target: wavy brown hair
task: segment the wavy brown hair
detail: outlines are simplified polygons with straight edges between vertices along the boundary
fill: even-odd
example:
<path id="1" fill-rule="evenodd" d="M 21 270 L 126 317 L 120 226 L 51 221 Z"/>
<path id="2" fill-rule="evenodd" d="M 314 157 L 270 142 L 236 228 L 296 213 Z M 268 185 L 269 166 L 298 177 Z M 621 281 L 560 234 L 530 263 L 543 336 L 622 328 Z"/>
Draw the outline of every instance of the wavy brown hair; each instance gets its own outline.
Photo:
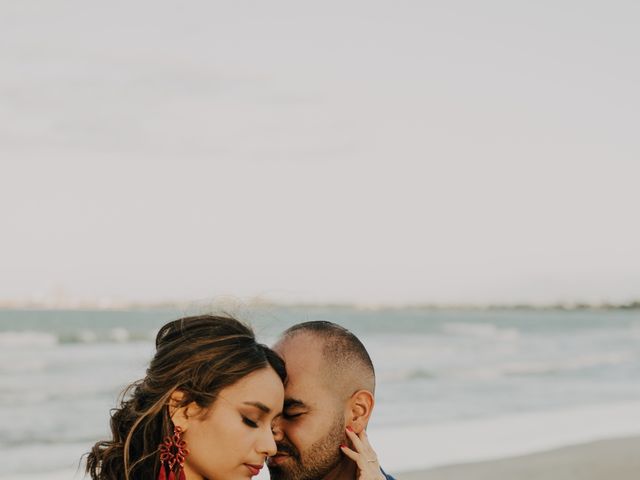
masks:
<path id="1" fill-rule="evenodd" d="M 167 407 L 172 393 L 179 389 L 184 395 L 178 407 L 185 406 L 193 402 L 204 409 L 210 407 L 221 390 L 232 385 L 250 373 L 265 368 L 273 368 L 284 382 L 286 375 L 284 364 L 281 358 L 267 346 L 257 343 L 253 332 L 248 326 L 229 316 L 202 315 L 178 319 L 163 326 L 156 336 L 156 352 L 146 372 L 145 378 L 130 385 L 124 392 L 118 408 L 112 410 L 110 423 L 112 439 L 97 442 L 87 456 L 86 470 L 92 480 L 146 480 L 157 477 L 159 469 L 159 445 L 164 437 L 174 431 Z"/>

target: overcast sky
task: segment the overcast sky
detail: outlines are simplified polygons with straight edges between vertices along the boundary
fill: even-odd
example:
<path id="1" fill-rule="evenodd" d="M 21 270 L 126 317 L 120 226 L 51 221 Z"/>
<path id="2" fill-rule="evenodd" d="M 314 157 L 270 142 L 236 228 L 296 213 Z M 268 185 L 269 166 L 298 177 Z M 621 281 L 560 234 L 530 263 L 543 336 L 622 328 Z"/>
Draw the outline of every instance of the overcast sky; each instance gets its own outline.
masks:
<path id="1" fill-rule="evenodd" d="M 259 295 L 279 300 L 378 302 L 483 302 L 626 301 L 640 296 L 640 230 L 639 221 L 640 3 L 629 1 L 552 1 L 180 2 L 38 2 L 25 0 L 0 4 L 0 300 L 38 298 L 62 291 L 74 298 L 154 301 Z"/>

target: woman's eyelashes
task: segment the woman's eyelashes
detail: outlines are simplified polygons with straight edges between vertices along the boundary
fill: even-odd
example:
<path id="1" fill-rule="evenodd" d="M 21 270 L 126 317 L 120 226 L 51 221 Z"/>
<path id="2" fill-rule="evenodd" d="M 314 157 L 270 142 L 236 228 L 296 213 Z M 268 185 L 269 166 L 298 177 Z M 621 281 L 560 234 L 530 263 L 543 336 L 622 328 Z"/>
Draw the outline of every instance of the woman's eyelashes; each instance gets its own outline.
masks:
<path id="1" fill-rule="evenodd" d="M 243 423 L 252 428 L 258 428 L 258 425 L 256 421 L 254 421 L 243 415 L 242 418 Z"/>

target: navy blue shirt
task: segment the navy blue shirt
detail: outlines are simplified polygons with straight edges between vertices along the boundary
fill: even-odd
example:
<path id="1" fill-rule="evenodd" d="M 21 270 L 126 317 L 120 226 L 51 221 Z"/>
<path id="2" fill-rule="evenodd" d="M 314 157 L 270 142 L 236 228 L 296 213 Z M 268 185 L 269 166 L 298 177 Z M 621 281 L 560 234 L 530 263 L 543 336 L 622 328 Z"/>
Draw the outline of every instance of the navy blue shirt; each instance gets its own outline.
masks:
<path id="1" fill-rule="evenodd" d="M 387 480 L 396 480 L 390 475 L 386 474 L 382 468 L 381 469 L 381 470 L 383 474 Z"/>

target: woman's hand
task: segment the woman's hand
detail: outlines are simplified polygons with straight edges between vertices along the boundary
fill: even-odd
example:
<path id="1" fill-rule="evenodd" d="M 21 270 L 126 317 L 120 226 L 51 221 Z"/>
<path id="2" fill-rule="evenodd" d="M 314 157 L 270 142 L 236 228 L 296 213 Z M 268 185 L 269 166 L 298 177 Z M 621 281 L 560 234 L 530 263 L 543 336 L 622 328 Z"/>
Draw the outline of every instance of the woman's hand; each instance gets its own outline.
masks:
<path id="1" fill-rule="evenodd" d="M 355 450 L 352 449 L 345 445 L 341 445 L 342 452 L 356 463 L 358 468 L 357 480 L 386 480 L 380 468 L 376 454 L 370 444 L 365 430 L 363 429 L 361 433 L 357 435 L 350 427 L 346 427 L 346 432 L 348 437 L 351 441 Z"/>

